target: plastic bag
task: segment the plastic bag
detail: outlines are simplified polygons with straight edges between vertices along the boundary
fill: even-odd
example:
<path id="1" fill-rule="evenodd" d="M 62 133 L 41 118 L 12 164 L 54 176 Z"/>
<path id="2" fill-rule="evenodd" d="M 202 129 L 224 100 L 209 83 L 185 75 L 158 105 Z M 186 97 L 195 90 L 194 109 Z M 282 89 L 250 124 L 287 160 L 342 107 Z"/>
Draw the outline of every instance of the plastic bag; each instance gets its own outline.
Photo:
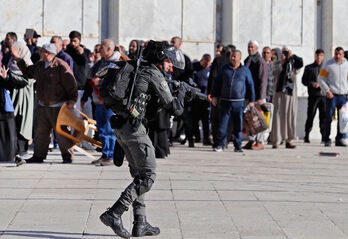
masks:
<path id="1" fill-rule="evenodd" d="M 339 111 L 339 127 L 340 133 L 345 134 L 343 133 L 348 133 L 348 102 L 344 105 L 343 105 Z"/>
<path id="2" fill-rule="evenodd" d="M 244 111 L 243 114 L 244 121 L 251 135 L 254 135 L 264 131 L 267 130 L 267 126 L 264 118 L 261 112 L 262 111 L 257 110 L 256 107 L 251 107 L 247 106 Z"/>
<path id="3" fill-rule="evenodd" d="M 272 127 L 273 119 L 273 110 L 274 108 L 272 103 L 270 103 L 266 102 L 268 103 L 264 103 L 259 107 L 261 108 L 261 112 L 265 120 L 266 125 L 268 130 L 271 131 Z"/>

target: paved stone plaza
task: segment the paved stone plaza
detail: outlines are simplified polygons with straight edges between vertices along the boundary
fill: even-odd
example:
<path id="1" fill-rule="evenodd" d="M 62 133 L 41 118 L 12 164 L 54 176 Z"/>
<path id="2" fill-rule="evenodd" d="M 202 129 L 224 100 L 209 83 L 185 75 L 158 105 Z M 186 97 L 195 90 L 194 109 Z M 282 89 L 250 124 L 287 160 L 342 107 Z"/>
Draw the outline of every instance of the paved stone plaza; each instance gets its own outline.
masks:
<path id="1" fill-rule="evenodd" d="M 297 150 L 288 150 L 283 147 L 275 151 L 268 145 L 264 151 L 248 151 L 242 154 L 233 152 L 233 148 L 221 153 L 212 152 L 211 148 L 198 145 L 193 149 L 183 146 L 175 145 L 169 158 L 158 160 L 158 178 L 147 197 L 148 220 L 161 228 L 161 235 L 154 238 L 175 239 L 185 238 L 248 239 L 348 239 L 348 148 L 325 148 L 317 142 L 307 145 L 297 142 Z M 78 153 L 73 165 L 62 165 L 58 151 L 49 154 L 47 163 L 39 165 L 26 165 L 19 167 L 9 164 L 0 164 L 0 238 L 48 238 L 57 239 L 80 238 L 88 239 L 97 238 L 116 238 L 111 229 L 103 225 L 98 219 L 100 214 L 113 203 L 130 180 L 126 164 L 119 168 L 113 166 L 105 167 L 97 167 L 89 164 L 90 160 Z M 124 216 L 124 224 L 130 231 L 132 226 L 131 209 Z M 318 157 L 320 151 L 340 152 L 340 157 Z"/>

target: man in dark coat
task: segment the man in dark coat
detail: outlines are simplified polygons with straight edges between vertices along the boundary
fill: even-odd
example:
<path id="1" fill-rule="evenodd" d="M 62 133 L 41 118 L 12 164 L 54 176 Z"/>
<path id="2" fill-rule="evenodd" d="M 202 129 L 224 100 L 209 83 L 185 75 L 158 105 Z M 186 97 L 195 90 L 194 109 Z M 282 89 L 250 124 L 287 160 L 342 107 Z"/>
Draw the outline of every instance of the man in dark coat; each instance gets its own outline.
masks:
<path id="1" fill-rule="evenodd" d="M 66 103 L 69 109 L 73 108 L 77 98 L 77 86 L 76 81 L 69 66 L 62 60 L 56 57 L 56 48 L 54 44 L 44 44 L 40 51 L 41 59 L 40 61 L 33 65 L 28 66 L 23 59 L 20 59 L 18 51 L 13 46 L 11 49 L 13 58 L 17 61 L 18 66 L 25 77 L 36 79 L 36 94 L 38 102 L 38 106 L 35 110 L 35 116 L 34 125 L 35 129 L 34 134 L 34 156 L 26 161 L 28 163 L 43 163 L 43 161 L 46 157 L 48 152 L 49 140 L 51 131 L 55 128 L 59 111 L 62 105 Z M 71 141 L 63 136 L 57 135 L 58 142 L 62 155 L 63 163 L 72 163 L 73 152 L 69 149 L 74 145 Z"/>
<path id="2" fill-rule="evenodd" d="M 230 53 L 234 50 L 236 49 L 234 45 L 227 45 L 227 46 L 223 48 L 221 55 L 221 56 L 217 57 L 214 59 L 211 67 L 209 76 L 208 81 L 208 86 L 207 90 L 208 98 L 211 102 L 211 96 L 210 98 L 212 86 L 218 74 L 218 73 L 223 66 L 230 63 Z M 211 105 L 211 131 L 213 139 L 213 147 L 217 147 L 217 136 L 219 125 L 219 115 L 218 106 Z M 231 131 L 231 123 L 228 127 L 230 133 Z M 227 135 L 227 144 L 230 139 L 229 135 L 228 137 Z"/>
<path id="3" fill-rule="evenodd" d="M 210 102 L 198 99 L 193 99 L 192 103 L 192 107 L 193 127 L 195 133 L 196 141 L 200 141 L 200 137 L 199 122 L 200 120 L 202 122 L 203 130 L 203 145 L 212 145 L 210 138 Z M 207 95 L 208 79 L 210 70 L 211 60 L 211 56 L 208 54 L 204 54 L 199 62 L 193 63 L 193 79 L 198 88 L 200 89 L 203 94 Z"/>
<path id="4" fill-rule="evenodd" d="M 189 147 L 194 147 L 193 134 L 192 113 L 192 107 L 191 103 L 187 102 L 186 101 L 184 112 L 181 119 L 183 120 L 186 138 L 183 142 L 189 141 Z M 180 82 L 181 81 L 188 83 L 190 78 L 192 78 L 192 74 L 193 72 L 192 67 L 192 63 L 189 57 L 185 54 L 184 53 L 185 63 L 185 67 L 184 69 L 180 69 L 174 68 L 173 70 L 172 79 Z M 181 37 L 176 36 L 171 39 L 171 40 L 170 44 L 178 49 L 181 49 L 182 41 Z"/>
<path id="5" fill-rule="evenodd" d="M 322 65 L 324 57 L 324 51 L 321 49 L 317 49 L 315 52 L 315 59 L 314 63 L 310 64 L 305 67 L 304 73 L 302 77 L 302 82 L 308 89 L 308 100 L 307 115 L 307 119 L 305 125 L 305 134 L 304 143 L 310 143 L 309 136 L 311 130 L 313 126 L 313 122 L 317 109 L 319 109 L 319 119 L 320 131 L 323 139 L 325 128 L 325 117 L 326 113 L 325 108 L 326 97 L 321 94 L 321 89 L 317 78 L 320 72 Z"/>

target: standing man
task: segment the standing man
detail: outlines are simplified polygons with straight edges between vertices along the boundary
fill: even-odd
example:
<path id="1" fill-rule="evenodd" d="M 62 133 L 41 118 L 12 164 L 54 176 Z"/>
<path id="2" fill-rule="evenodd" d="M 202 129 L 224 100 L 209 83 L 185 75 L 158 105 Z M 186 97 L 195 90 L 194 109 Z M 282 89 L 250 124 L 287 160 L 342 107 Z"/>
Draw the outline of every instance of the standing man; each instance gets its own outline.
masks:
<path id="1" fill-rule="evenodd" d="M 182 143 L 183 145 L 187 139 L 189 143 L 189 147 L 194 147 L 193 132 L 192 108 L 192 103 L 188 101 L 185 105 L 185 109 L 183 114 L 182 117 L 183 123 L 184 121 L 184 126 L 186 138 L 185 139 Z M 189 79 L 192 78 L 193 71 L 192 67 L 192 63 L 189 57 L 185 54 L 184 53 L 185 63 L 185 67 L 184 69 L 180 69 L 174 68 L 173 71 L 172 79 L 180 82 L 181 81 L 185 81 L 183 82 L 189 83 Z M 170 44 L 178 49 L 181 49 L 182 44 L 182 40 L 179 36 L 175 36 L 171 38 Z"/>
<path id="2" fill-rule="evenodd" d="M 302 79 L 302 84 L 308 87 L 308 98 L 307 115 L 307 119 L 305 125 L 305 132 L 304 143 L 310 143 L 309 136 L 313 126 L 313 122 L 317 109 L 319 109 L 319 118 L 320 132 L 322 136 L 322 141 L 324 141 L 325 121 L 326 114 L 325 109 L 325 105 L 326 97 L 321 94 L 321 90 L 320 85 L 317 79 L 323 62 L 324 56 L 324 51 L 321 49 L 317 49 L 315 52 L 315 59 L 314 63 L 310 64 L 305 67 L 304 73 Z"/>
<path id="3" fill-rule="evenodd" d="M 57 49 L 57 54 L 56 56 L 61 59 L 65 61 L 69 66 L 71 69 L 73 73 L 74 71 L 74 62 L 71 56 L 64 51 L 63 48 L 63 40 L 61 36 L 57 36 L 57 35 L 51 37 L 50 43 L 56 44 L 55 45 Z"/>
<path id="4" fill-rule="evenodd" d="M 198 99 L 193 99 L 192 103 L 192 107 L 193 127 L 196 137 L 196 143 L 200 138 L 199 121 L 202 120 L 203 132 L 203 145 L 212 145 L 210 138 L 210 102 L 205 101 Z M 208 54 L 204 54 L 199 62 L 193 63 L 193 79 L 197 86 L 203 94 L 207 95 L 208 81 L 209 74 L 210 70 L 211 60 L 211 56 Z"/>
<path id="5" fill-rule="evenodd" d="M 41 47 L 37 46 L 38 42 L 38 38 L 42 37 L 40 36 L 34 29 L 32 37 L 30 37 L 25 34 L 24 35 L 24 39 L 26 42 L 29 49 L 31 53 L 31 59 L 33 63 L 34 64 L 40 60 L 40 51 Z"/>
<path id="6" fill-rule="evenodd" d="M 73 72 L 77 82 L 78 90 L 78 98 L 76 104 L 76 108 L 86 114 L 89 118 L 93 118 L 91 101 L 89 99 L 85 104 L 83 109 L 80 103 L 83 95 L 85 86 L 87 81 L 87 75 L 90 69 L 89 64 L 89 58 L 91 51 L 81 44 L 81 33 L 77 31 L 72 31 L 69 33 L 70 43 L 67 47 L 66 53 L 70 55 L 74 61 Z M 82 142 L 82 147 L 88 150 L 94 150 L 91 144 L 87 142 Z M 88 136 L 91 137 L 91 130 Z"/>
<path id="7" fill-rule="evenodd" d="M 67 48 L 66 52 L 71 56 L 74 61 L 74 75 L 76 79 L 78 85 L 79 95 L 83 96 L 82 95 L 83 93 L 82 91 L 85 85 L 87 77 L 88 67 L 88 58 L 91 52 L 81 44 L 81 35 L 82 34 L 77 31 L 71 31 L 69 35 L 70 40 L 70 44 L 67 47 Z"/>
<path id="8" fill-rule="evenodd" d="M 268 102 L 272 102 L 273 95 L 274 79 L 273 72 L 272 55 L 271 48 L 268 46 L 267 46 L 263 48 L 262 53 L 262 57 L 266 63 L 267 65 L 268 71 L 268 75 L 266 95 L 266 101 Z"/>
<path id="9" fill-rule="evenodd" d="M 218 43 L 216 46 L 215 53 L 215 57 L 217 57 L 221 56 L 224 46 L 222 43 Z"/>
<path id="10" fill-rule="evenodd" d="M 344 56 L 344 51 L 342 47 L 337 47 L 335 50 L 334 57 L 326 62 L 320 72 L 318 79 L 320 86 L 326 95 L 326 110 L 325 129 L 324 140 L 325 146 L 331 146 L 331 141 L 330 137 L 332 117 L 336 107 L 337 111 L 345 104 L 347 100 L 348 88 L 348 63 Z M 346 138 L 346 134 L 340 133 L 339 126 L 339 122 L 337 125 L 337 133 L 335 141 L 335 146 L 347 146 Z"/>
<path id="11" fill-rule="evenodd" d="M 113 165 L 113 161 L 114 147 L 116 139 L 110 124 L 110 119 L 113 114 L 112 109 L 104 107 L 102 99 L 99 94 L 100 91 L 101 79 L 95 75 L 97 72 L 111 63 L 116 63 L 120 58 L 120 53 L 115 51 L 115 46 L 114 42 L 110 39 L 104 39 L 101 45 L 100 49 L 100 53 L 102 58 L 91 68 L 91 78 L 81 100 L 82 109 L 84 106 L 84 102 L 86 102 L 88 97 L 89 92 L 95 105 L 95 116 L 97 124 L 99 138 L 102 144 L 102 156 L 97 160 L 92 161 L 92 164 L 103 166 Z"/>
<path id="12" fill-rule="evenodd" d="M 17 42 L 17 34 L 14 32 L 8 32 L 6 35 L 5 39 L 4 44 L 2 47 L 2 48 L 5 47 L 9 49 L 11 49 L 10 48 L 14 42 Z M 6 51 L 8 52 L 4 53 L 2 60 L 2 65 L 7 66 L 10 60 L 11 56 L 11 51 Z"/>
<path id="13" fill-rule="evenodd" d="M 226 144 L 226 134 L 229 121 L 231 117 L 233 124 L 233 132 L 234 138 L 233 142 L 235 147 L 234 152 L 243 152 L 241 147 L 242 139 L 242 123 L 246 92 L 250 92 L 249 99 L 249 105 L 253 107 L 255 98 L 254 83 L 250 71 L 247 67 L 241 65 L 241 51 L 237 50 L 233 50 L 230 56 L 230 63 L 223 66 L 213 84 L 212 93 L 212 105 L 216 106 L 219 97 L 219 107 L 220 117 L 217 141 L 217 146 L 213 151 L 222 152 Z"/>
<path id="14" fill-rule="evenodd" d="M 248 53 L 249 55 L 244 61 L 245 66 L 248 67 L 252 75 L 252 79 L 254 80 L 255 94 L 256 100 L 259 106 L 266 102 L 266 94 L 268 78 L 268 67 L 264 59 L 263 59 L 258 51 L 259 45 L 257 41 L 253 40 L 248 42 Z M 249 142 L 242 148 L 246 149 L 259 150 L 264 150 L 264 131 L 254 136 L 249 136 Z M 255 140 L 257 142 L 254 144 Z"/>
<path id="15" fill-rule="evenodd" d="M 220 56 L 218 56 L 214 59 L 212 63 L 208 80 L 208 87 L 207 91 L 208 95 L 208 99 L 211 103 L 211 92 L 213 84 L 218 74 L 218 73 L 224 65 L 229 64 L 230 64 L 230 53 L 237 48 L 233 45 L 228 44 L 230 45 L 225 46 L 222 51 Z M 211 105 L 211 130 L 213 141 L 213 148 L 217 148 L 217 141 L 219 125 L 219 112 L 218 105 L 214 106 L 215 105 Z M 232 128 L 230 123 L 229 129 Z M 227 140 L 228 142 L 229 140 L 229 136 Z"/>
<path id="16" fill-rule="evenodd" d="M 69 108 L 72 109 L 77 98 L 77 84 L 69 66 L 62 60 L 56 57 L 56 46 L 53 44 L 44 44 L 40 51 L 41 60 L 35 64 L 28 66 L 23 59 L 19 58 L 19 53 L 17 49 L 13 47 L 11 48 L 12 56 L 16 60 L 19 67 L 25 77 L 36 79 L 36 94 L 38 101 L 38 105 L 35 111 L 35 116 L 34 125 L 35 129 L 34 134 L 34 156 L 26 161 L 28 163 L 43 163 L 43 160 L 46 158 L 50 141 L 50 134 L 53 128 L 55 129 L 59 111 L 64 102 L 66 102 Z M 57 135 L 58 142 L 64 163 L 72 163 L 72 151 L 68 150 L 74 145 L 71 141 L 63 136 Z"/>

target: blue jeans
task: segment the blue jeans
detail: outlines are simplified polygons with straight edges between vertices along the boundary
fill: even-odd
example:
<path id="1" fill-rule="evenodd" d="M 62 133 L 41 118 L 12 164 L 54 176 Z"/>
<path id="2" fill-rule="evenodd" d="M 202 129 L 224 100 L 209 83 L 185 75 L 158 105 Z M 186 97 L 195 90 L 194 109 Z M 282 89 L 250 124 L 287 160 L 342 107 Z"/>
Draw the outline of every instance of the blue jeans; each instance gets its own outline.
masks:
<path id="1" fill-rule="evenodd" d="M 105 158 L 113 158 L 114 147 L 116 139 L 110 124 L 110 119 L 113 114 L 112 110 L 110 109 L 105 108 L 105 106 L 101 104 L 96 104 L 95 114 L 99 136 L 99 138 L 102 144 L 102 157 Z"/>
<path id="2" fill-rule="evenodd" d="M 327 116 L 325 122 L 325 132 L 324 141 L 329 141 L 330 139 L 331 128 L 332 118 L 332 117 L 336 107 L 338 111 L 346 102 L 348 100 L 346 99 L 346 95 L 333 95 L 335 96 L 331 99 L 326 99 L 326 108 Z M 340 133 L 339 128 L 339 124 L 338 122 L 337 125 L 337 129 L 336 142 L 341 141 L 339 140 L 347 138 L 346 134 L 344 134 Z M 338 121 L 339 122 L 339 118 Z"/>
<path id="3" fill-rule="evenodd" d="M 242 138 L 242 124 L 244 105 L 244 101 L 230 101 L 220 100 L 219 106 L 220 117 L 218 133 L 217 142 L 217 146 L 224 148 L 226 144 L 226 139 L 228 124 L 231 117 L 232 119 L 233 129 L 232 133 L 234 136 L 234 141 L 233 141 L 235 149 L 239 149 L 241 148 Z"/>

